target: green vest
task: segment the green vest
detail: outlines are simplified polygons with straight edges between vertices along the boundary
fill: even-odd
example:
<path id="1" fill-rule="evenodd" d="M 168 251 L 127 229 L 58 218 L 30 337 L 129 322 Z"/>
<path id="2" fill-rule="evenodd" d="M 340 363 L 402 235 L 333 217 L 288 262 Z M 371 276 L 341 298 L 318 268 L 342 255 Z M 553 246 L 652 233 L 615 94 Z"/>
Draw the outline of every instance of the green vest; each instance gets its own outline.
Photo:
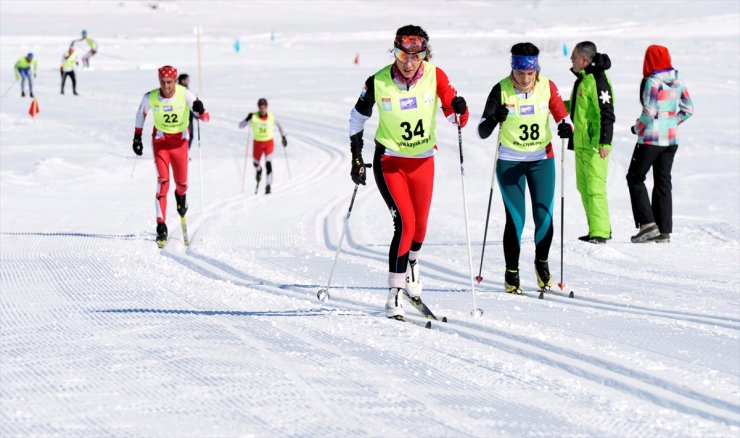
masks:
<path id="1" fill-rule="evenodd" d="M 549 144 L 552 136 L 549 126 L 550 111 L 549 106 L 550 94 L 549 79 L 542 75 L 539 75 L 532 94 L 526 99 L 517 96 L 515 89 L 510 78 L 505 78 L 500 82 L 501 90 L 501 103 L 509 108 L 509 115 L 500 127 L 499 142 L 508 148 L 517 151 L 528 153 L 539 151 Z"/>
<path id="2" fill-rule="evenodd" d="M 274 129 L 275 119 L 274 115 L 270 112 L 267 113 L 267 119 L 264 120 L 260 118 L 259 112 L 254 112 L 250 121 L 250 125 L 252 129 L 254 140 L 262 142 L 272 140 L 274 136 Z"/>
<path id="3" fill-rule="evenodd" d="M 36 72 L 37 68 L 37 62 L 35 58 L 34 58 L 29 62 L 26 57 L 27 56 L 24 56 L 19 59 L 15 65 L 15 69 L 17 70 L 29 68 L 33 67 L 34 72 Z"/>
<path id="4" fill-rule="evenodd" d="M 164 104 L 160 99 L 160 89 L 158 88 L 149 92 L 149 103 L 154 115 L 154 125 L 158 131 L 170 134 L 180 133 L 186 130 L 189 125 L 189 108 L 185 96 L 185 87 L 176 84 L 175 94 L 171 102 Z"/>
<path id="5" fill-rule="evenodd" d="M 97 45 L 93 39 L 88 36 L 84 37 L 84 39 L 87 43 L 91 50 L 95 50 L 97 49 Z"/>
<path id="6" fill-rule="evenodd" d="M 411 90 L 400 90 L 391 77 L 391 64 L 376 73 L 374 77 L 374 91 L 379 113 L 379 123 L 375 138 L 377 142 L 390 150 L 404 155 L 415 156 L 431 150 L 436 144 L 435 124 L 438 103 L 436 73 L 436 66 L 428 62 L 424 62 L 424 73 Z"/>
<path id="7" fill-rule="evenodd" d="M 75 65 L 77 61 L 77 53 L 75 52 L 71 53 L 71 55 L 69 52 L 65 53 L 65 59 L 63 62 L 62 66 L 65 70 L 66 71 L 73 70 Z"/>

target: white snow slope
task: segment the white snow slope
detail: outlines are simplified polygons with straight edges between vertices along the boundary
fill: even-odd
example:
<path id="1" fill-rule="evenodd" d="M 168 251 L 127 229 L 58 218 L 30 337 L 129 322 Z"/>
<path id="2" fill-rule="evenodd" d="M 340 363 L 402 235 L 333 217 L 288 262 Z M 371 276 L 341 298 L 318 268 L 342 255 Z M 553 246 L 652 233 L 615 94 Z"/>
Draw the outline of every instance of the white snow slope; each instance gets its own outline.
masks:
<path id="1" fill-rule="evenodd" d="M 0 6 L 0 91 L 11 90 L 0 102 L 0 313 L 0 436 L 656 436 L 737 437 L 740 433 L 740 128 L 740 7 L 738 2 L 493 2 L 471 1 L 377 2 L 1 1 Z M 509 46 L 527 40 L 540 46 L 543 70 L 568 96 L 574 80 L 561 47 L 589 39 L 612 58 L 617 118 L 608 187 L 614 239 L 599 247 L 576 240 L 587 228 L 575 182 L 572 153 L 565 154 L 565 280 L 577 298 L 509 296 L 503 290 L 503 206 L 496 188 L 482 281 L 476 301 L 485 314 L 473 319 L 456 128 L 438 117 L 439 153 L 429 230 L 421 259 L 425 302 L 451 322 L 434 324 L 432 329 L 386 319 L 383 314 L 391 220 L 372 178 L 359 190 L 328 303 L 317 302 L 316 293 L 327 281 L 353 187 L 349 177 L 348 116 L 366 78 L 391 61 L 389 51 L 396 28 L 409 23 L 423 25 L 430 34 L 436 60 L 471 106 L 471 122 L 463 131 L 466 184 L 474 270 L 478 270 L 495 145 L 474 132 L 490 88 L 509 72 Z M 625 176 L 635 139 L 628 131 L 640 110 L 637 96 L 645 47 L 653 42 L 668 46 L 696 104 L 696 115 L 680 128 L 680 147 L 673 170 L 674 232 L 670 245 L 629 243 L 634 230 Z M 138 160 L 131 151 L 134 115 L 143 93 L 157 87 L 156 67 L 169 63 L 192 75 L 192 86 L 213 116 L 193 146 L 189 189 L 191 246 L 184 249 L 171 189 L 168 216 L 171 239 L 162 252 L 155 246 L 154 171 L 150 146 Z M 246 191 L 241 192 L 246 133 L 236 126 L 264 95 L 288 133 L 287 158 L 276 149 L 274 193 L 253 195 L 253 168 L 248 164 Z M 59 95 L 60 55 L 83 28 L 101 45 L 91 69 L 79 71 L 79 96 Z M 40 69 L 36 90 L 41 112 L 34 122 L 11 74 L 14 61 L 29 51 L 36 53 Z M 527 218 L 521 260 L 523 286 L 534 295 L 532 220 Z M 550 262 L 556 281 L 560 280 L 560 201 Z M 203 25 L 201 77 L 192 27 Z M 377 115 L 366 125 L 365 142 L 371 146 Z"/>

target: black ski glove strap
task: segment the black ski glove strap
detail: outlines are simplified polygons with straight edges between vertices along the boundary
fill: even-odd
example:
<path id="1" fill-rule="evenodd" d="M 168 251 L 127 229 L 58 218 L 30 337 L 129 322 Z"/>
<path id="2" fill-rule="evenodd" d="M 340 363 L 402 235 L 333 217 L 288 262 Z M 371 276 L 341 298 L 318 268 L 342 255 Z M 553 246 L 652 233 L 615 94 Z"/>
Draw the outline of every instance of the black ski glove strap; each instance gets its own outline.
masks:
<path id="1" fill-rule="evenodd" d="M 562 121 L 557 125 L 558 136 L 563 139 L 567 139 L 572 137 L 573 133 L 573 131 L 572 126 L 564 121 Z"/>
<path id="2" fill-rule="evenodd" d="M 501 105 L 496 108 L 496 109 L 494 113 L 494 120 L 500 124 L 504 122 L 507 118 L 509 114 L 509 110 L 505 105 Z"/>
<path id="3" fill-rule="evenodd" d="M 366 185 L 366 170 L 364 162 L 361 156 L 352 159 L 352 166 L 350 174 L 353 182 L 356 184 Z"/>
<path id="4" fill-rule="evenodd" d="M 133 151 L 134 151 L 136 155 L 141 156 L 143 152 L 143 145 L 142 138 L 141 134 L 135 134 L 134 137 L 132 145 Z"/>
<path id="5" fill-rule="evenodd" d="M 203 103 L 198 99 L 197 99 L 193 102 L 192 107 L 192 111 L 198 114 L 199 115 L 201 115 L 205 113 L 205 109 Z"/>

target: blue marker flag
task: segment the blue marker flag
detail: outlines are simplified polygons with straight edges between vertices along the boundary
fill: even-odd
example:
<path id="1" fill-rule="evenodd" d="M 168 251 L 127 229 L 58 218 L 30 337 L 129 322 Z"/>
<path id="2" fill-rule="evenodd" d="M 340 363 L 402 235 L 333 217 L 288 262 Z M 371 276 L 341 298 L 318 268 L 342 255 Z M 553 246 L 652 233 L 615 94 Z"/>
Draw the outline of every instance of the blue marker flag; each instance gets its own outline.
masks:
<path id="1" fill-rule="evenodd" d="M 564 58 L 569 56 L 569 51 L 567 43 L 563 43 L 562 49 Z"/>
<path id="2" fill-rule="evenodd" d="M 240 50 L 240 43 L 238 39 L 238 37 L 235 41 L 234 45 L 234 49 L 237 54 Z"/>

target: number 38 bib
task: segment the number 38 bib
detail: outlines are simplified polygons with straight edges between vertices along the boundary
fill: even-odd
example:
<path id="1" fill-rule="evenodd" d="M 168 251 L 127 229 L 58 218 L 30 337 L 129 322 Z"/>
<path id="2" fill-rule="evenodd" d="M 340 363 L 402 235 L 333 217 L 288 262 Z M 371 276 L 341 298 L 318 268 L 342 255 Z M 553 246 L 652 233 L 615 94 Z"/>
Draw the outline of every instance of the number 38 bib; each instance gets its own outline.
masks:
<path id="1" fill-rule="evenodd" d="M 526 99 L 517 95 L 510 78 L 505 78 L 500 82 L 501 90 L 501 104 L 506 106 L 509 110 L 509 114 L 500 129 L 499 140 L 502 145 L 514 150 L 524 152 L 535 152 L 544 148 L 549 144 L 552 137 L 549 126 L 549 118 L 550 114 L 549 107 L 550 94 L 549 79 L 539 74 L 534 90 Z"/>
<path id="2" fill-rule="evenodd" d="M 433 148 L 436 142 L 435 128 L 438 99 L 436 91 L 436 66 L 425 61 L 423 74 L 411 90 L 400 90 L 391 77 L 391 64 L 376 73 L 374 81 L 376 103 L 379 110 L 379 125 L 374 139 L 388 149 L 404 155 L 415 156 L 428 151 Z"/>
<path id="3" fill-rule="evenodd" d="M 154 115 L 154 125 L 158 131 L 170 134 L 179 133 L 185 131 L 189 125 L 189 110 L 185 96 L 184 87 L 176 85 L 175 93 L 170 102 L 165 103 L 160 100 L 160 89 L 152 90 L 149 94 L 149 103 Z"/>

